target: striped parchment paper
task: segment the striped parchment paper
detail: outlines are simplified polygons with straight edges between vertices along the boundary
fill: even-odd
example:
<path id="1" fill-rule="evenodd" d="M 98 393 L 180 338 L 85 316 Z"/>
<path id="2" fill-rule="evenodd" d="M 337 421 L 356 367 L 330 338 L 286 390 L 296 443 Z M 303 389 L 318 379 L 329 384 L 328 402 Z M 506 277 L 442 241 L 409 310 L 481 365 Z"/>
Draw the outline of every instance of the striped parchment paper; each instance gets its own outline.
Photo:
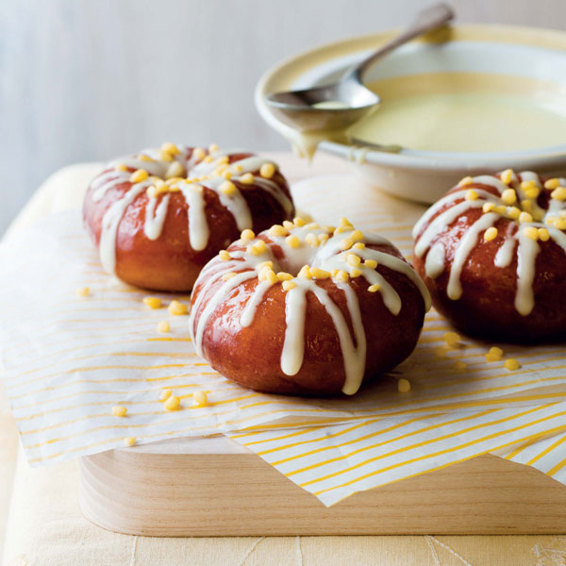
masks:
<path id="1" fill-rule="evenodd" d="M 449 349 L 442 338 L 450 328 L 434 310 L 429 313 L 419 345 L 413 355 L 390 375 L 351 398 L 327 400 L 302 399 L 261 394 L 241 388 L 223 378 L 195 354 L 188 332 L 188 316 L 171 316 L 165 308 L 150 311 L 140 300 L 148 293 L 128 287 L 105 274 L 84 231 L 78 211 L 68 211 L 42 219 L 30 229 L 13 234 L 0 248 L 1 283 L 0 288 L 2 375 L 21 434 L 22 444 L 31 464 L 48 463 L 124 446 L 125 437 L 135 437 L 138 444 L 179 436 L 224 433 L 254 451 L 296 483 L 330 505 L 351 494 L 439 468 L 488 452 L 539 468 L 560 481 L 566 481 L 566 351 L 558 345 L 532 348 L 504 346 L 505 356 L 518 358 L 522 368 L 509 372 L 501 362 L 487 362 L 484 356 L 491 344 L 464 339 L 459 347 Z M 293 186 L 298 208 L 324 223 L 334 223 L 344 214 L 362 230 L 376 230 L 392 240 L 408 256 L 411 248 L 410 228 L 424 208 L 387 197 L 345 175 L 306 180 Z M 165 387 L 183 399 L 180 411 L 166 412 L 158 398 Z M 209 406 L 194 407 L 191 395 L 197 390 L 208 391 Z M 413 385 L 409 393 L 398 393 L 397 380 L 403 376 Z M 129 414 L 123 419 L 112 415 L 113 405 L 126 405 Z M 157 324 L 164 319 L 171 324 L 171 333 L 157 333 Z M 165 304 L 173 298 L 189 303 L 186 296 L 159 295 Z M 78 297 L 75 290 L 87 286 L 91 291 L 87 297 Z"/>

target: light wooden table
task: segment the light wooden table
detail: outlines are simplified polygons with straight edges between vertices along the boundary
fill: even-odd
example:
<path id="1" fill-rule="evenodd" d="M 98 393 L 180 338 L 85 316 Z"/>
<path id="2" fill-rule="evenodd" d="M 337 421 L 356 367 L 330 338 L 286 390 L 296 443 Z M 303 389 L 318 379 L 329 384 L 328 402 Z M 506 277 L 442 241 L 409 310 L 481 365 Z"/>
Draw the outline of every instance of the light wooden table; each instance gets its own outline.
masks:
<path id="1" fill-rule="evenodd" d="M 449 566 L 462 564 L 508 566 L 566 564 L 566 538 L 557 536 L 423 536 L 306 537 L 156 538 L 127 536 L 111 533 L 96 527 L 83 518 L 78 506 L 77 462 L 70 462 L 32 470 L 18 454 L 15 430 L 4 399 L 0 399 L 0 529 L 11 505 L 4 547 L 5 566 L 68 565 L 72 566 L 129 565 L 173 566 L 182 565 L 258 565 L 262 564 L 317 565 Z M 77 207 L 80 202 L 80 192 L 70 192 L 70 188 L 81 185 L 97 168 L 91 164 L 72 167 L 60 172 L 43 185 L 13 225 L 13 230 L 22 229 L 40 215 L 64 208 Z M 346 170 L 342 162 L 322 156 L 317 157 L 311 168 L 287 154 L 275 156 L 291 179 L 296 180 L 308 174 L 315 175 L 341 173 Z M 171 506 L 175 505 L 175 488 L 171 485 Z"/>

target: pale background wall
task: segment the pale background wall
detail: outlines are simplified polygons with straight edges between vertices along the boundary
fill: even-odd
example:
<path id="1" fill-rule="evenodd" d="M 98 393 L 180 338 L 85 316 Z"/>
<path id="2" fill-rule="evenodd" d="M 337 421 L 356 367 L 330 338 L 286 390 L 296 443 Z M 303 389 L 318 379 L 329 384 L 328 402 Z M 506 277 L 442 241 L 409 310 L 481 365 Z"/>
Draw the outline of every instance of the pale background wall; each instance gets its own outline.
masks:
<path id="1" fill-rule="evenodd" d="M 423 0 L 0 0 L 0 235 L 37 186 L 49 173 L 66 164 L 87 160 L 102 160 L 169 140 L 203 144 L 213 141 L 225 146 L 242 145 L 255 149 L 284 149 L 286 144 L 259 119 L 253 106 L 252 93 L 258 77 L 275 62 L 311 46 L 344 37 L 403 25 L 416 9 L 429 3 Z M 566 29 L 566 0 L 452 0 L 460 22 L 496 22 Z"/>

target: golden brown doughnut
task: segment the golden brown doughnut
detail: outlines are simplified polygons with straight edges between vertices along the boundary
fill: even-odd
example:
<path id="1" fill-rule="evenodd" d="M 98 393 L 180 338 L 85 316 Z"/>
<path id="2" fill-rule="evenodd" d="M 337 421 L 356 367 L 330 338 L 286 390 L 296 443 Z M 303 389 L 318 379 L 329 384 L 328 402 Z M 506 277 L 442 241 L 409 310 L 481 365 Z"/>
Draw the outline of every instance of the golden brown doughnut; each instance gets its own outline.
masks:
<path id="1" fill-rule="evenodd" d="M 566 335 L 566 179 L 543 179 L 533 172 L 517 173 L 507 170 L 500 174 L 465 178 L 427 211 L 414 228 L 414 265 L 430 290 L 435 307 L 458 329 L 467 334 L 481 338 L 522 343 L 549 341 L 564 341 Z"/>
<path id="2" fill-rule="evenodd" d="M 322 226 L 299 219 L 272 227 L 256 236 L 252 231 L 243 231 L 241 238 L 207 264 L 197 279 L 193 293 L 190 326 L 198 353 L 224 376 L 252 389 L 266 392 L 320 396 L 355 393 L 363 383 L 394 367 L 412 352 L 417 342 L 429 304 L 428 292 L 419 277 L 390 242 L 376 235 L 364 235 L 344 219 L 338 228 Z"/>
<path id="3" fill-rule="evenodd" d="M 236 239 L 243 229 L 263 230 L 272 224 L 293 217 L 294 207 L 286 180 L 272 161 L 244 152 L 223 152 L 213 145 L 208 150 L 164 144 L 160 150 L 148 150 L 113 162 L 91 182 L 85 197 L 83 211 L 86 228 L 98 248 L 104 269 L 125 282 L 143 288 L 165 291 L 189 291 L 205 263 Z"/>

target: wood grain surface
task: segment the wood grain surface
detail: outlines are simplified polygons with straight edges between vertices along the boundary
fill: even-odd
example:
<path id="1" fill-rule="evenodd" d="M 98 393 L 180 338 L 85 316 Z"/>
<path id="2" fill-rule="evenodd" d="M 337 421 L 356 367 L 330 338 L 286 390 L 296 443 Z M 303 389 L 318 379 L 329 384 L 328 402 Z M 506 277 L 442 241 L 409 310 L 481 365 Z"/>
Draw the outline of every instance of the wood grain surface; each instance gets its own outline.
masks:
<path id="1" fill-rule="evenodd" d="M 356 494 L 327 509 L 316 498 L 293 483 L 253 453 L 224 437 L 178 439 L 131 449 L 110 451 L 80 459 L 80 504 L 85 517 L 101 527 L 121 533 L 150 536 L 280 536 L 303 535 L 488 534 L 556 534 L 566 532 L 566 487 L 533 468 L 516 464 L 488 454 L 427 474 Z"/>

